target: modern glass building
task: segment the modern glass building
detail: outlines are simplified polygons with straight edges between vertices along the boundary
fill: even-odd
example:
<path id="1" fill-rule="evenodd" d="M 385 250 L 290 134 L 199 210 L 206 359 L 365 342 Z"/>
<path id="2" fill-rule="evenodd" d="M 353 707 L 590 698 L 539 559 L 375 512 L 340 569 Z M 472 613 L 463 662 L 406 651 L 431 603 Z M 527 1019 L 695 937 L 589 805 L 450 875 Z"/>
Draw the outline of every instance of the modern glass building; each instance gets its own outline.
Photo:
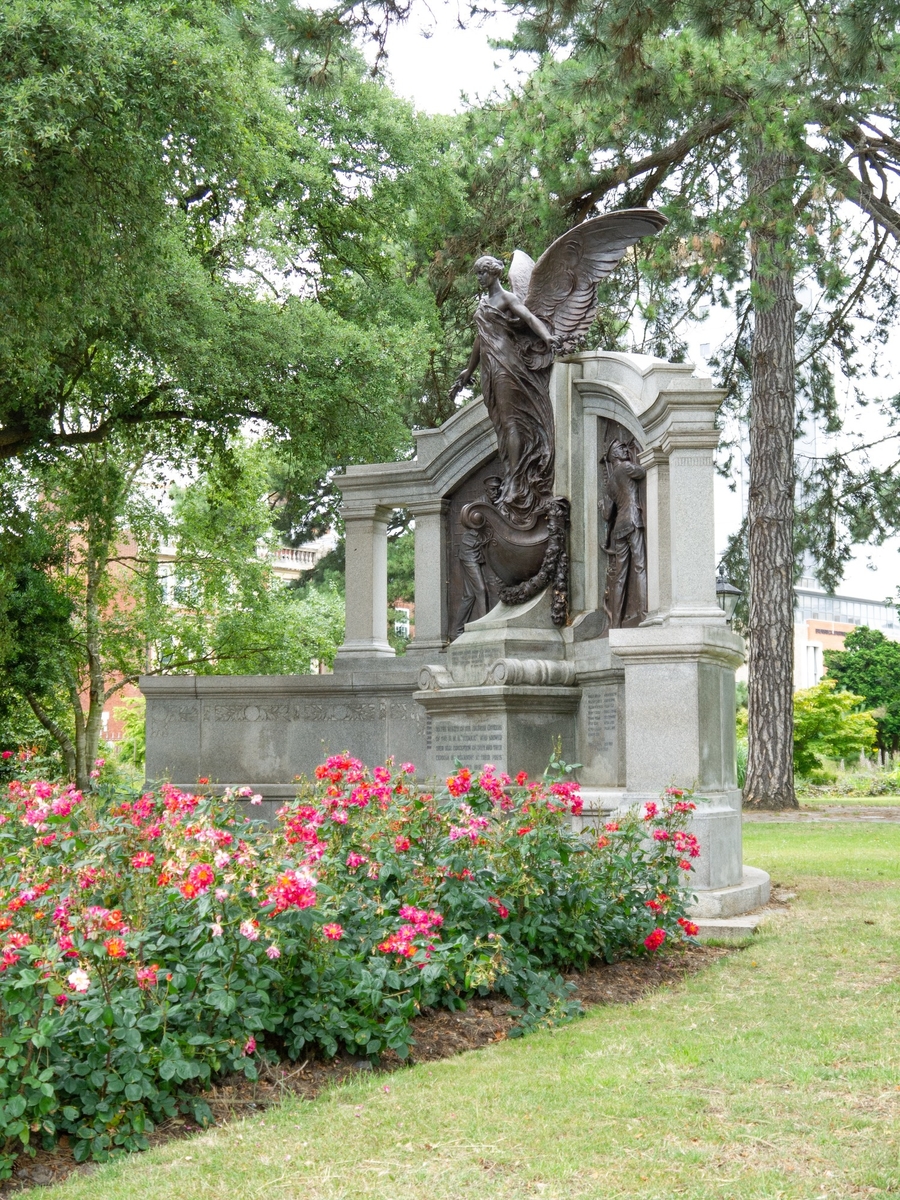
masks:
<path id="1" fill-rule="evenodd" d="M 829 596 L 813 576 L 803 576 L 795 587 L 795 611 L 794 682 L 795 689 L 811 687 L 818 683 L 825 671 L 823 652 L 827 649 L 842 649 L 846 635 L 859 625 L 881 631 L 887 638 L 900 641 L 900 619 L 895 603 L 838 594 Z"/>

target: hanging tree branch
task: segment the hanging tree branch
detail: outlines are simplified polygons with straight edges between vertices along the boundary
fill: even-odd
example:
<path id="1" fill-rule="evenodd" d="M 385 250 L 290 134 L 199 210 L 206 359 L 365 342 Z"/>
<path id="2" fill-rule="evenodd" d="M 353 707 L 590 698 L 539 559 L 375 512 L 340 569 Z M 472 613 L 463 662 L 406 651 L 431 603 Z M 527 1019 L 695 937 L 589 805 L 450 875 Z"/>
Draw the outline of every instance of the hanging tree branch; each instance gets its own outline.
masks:
<path id="1" fill-rule="evenodd" d="M 740 110 L 735 108 L 718 117 L 695 126 L 667 146 L 631 163 L 624 162 L 605 169 L 597 175 L 590 189 L 570 198 L 566 206 L 577 222 L 583 221 L 594 205 L 607 194 L 625 183 L 649 172 L 653 173 L 641 191 L 642 204 L 648 202 L 652 194 L 672 168 L 679 166 L 694 148 L 729 130 L 740 114 Z"/>

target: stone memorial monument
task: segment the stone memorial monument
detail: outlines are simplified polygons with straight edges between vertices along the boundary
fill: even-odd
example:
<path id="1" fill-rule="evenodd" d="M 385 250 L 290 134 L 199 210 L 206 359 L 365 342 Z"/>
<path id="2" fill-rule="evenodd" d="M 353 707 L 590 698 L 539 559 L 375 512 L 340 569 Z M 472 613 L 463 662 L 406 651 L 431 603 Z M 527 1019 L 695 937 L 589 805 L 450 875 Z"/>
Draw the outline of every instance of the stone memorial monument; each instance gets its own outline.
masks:
<path id="1" fill-rule="evenodd" d="M 500 286 L 503 264 L 487 255 L 474 265 L 484 296 L 476 314 L 477 336 L 469 362 L 454 384 L 454 394 L 467 385 L 480 365 L 483 397 L 461 407 L 442 427 L 417 433 L 414 460 L 348 468 L 341 480 L 347 558 L 345 638 L 331 676 L 161 676 L 141 680 L 147 700 L 147 774 L 188 787 L 205 775 L 221 786 L 250 784 L 272 809 L 295 793 L 294 776 L 311 772 L 324 754 L 347 750 L 365 761 L 412 760 L 425 775 L 446 775 L 457 763 L 541 774 L 557 741 L 566 760 L 579 763 L 586 824 L 620 808 L 654 799 L 669 785 L 693 789 L 702 798 L 692 823 L 703 850 L 694 877 L 698 916 L 728 918 L 766 903 L 769 876 L 741 864 L 741 796 L 735 780 L 734 674 L 744 650 L 716 602 L 713 503 L 715 416 L 722 395 L 690 366 L 633 354 L 573 349 L 595 314 L 596 284 L 637 240 L 662 228 L 665 219 L 650 210 L 628 210 L 585 222 L 556 241 L 535 263 L 517 251 L 510 269 L 511 291 Z M 412 512 L 415 534 L 415 637 L 399 658 L 387 642 L 387 526 L 396 507 Z"/>

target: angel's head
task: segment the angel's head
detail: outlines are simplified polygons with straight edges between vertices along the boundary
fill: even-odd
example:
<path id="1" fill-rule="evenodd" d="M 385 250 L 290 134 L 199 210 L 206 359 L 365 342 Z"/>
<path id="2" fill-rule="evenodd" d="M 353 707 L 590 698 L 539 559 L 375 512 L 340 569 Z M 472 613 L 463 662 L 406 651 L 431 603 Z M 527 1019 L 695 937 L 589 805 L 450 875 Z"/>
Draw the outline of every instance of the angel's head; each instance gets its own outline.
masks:
<path id="1" fill-rule="evenodd" d="M 477 258 L 473 268 L 480 286 L 487 287 L 494 279 L 498 279 L 503 273 L 505 269 L 505 264 L 495 256 L 485 255 Z"/>

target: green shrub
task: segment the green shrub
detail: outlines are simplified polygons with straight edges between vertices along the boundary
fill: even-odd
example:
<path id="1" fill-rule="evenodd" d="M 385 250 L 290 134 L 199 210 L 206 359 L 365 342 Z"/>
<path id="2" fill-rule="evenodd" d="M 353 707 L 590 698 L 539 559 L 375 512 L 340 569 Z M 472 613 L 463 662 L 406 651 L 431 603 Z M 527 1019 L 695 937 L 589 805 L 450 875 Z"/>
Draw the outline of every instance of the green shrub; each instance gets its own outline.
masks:
<path id="1" fill-rule="evenodd" d="M 836 783 L 838 777 L 836 772 L 820 766 L 809 771 L 806 777 L 809 783 L 814 786 L 829 786 Z"/>
<path id="2" fill-rule="evenodd" d="M 144 766 L 146 755 L 146 699 L 142 696 L 122 698 L 115 711 L 115 716 L 123 725 L 123 735 L 116 747 L 116 753 L 119 761 L 137 768 Z"/>
<path id="3" fill-rule="evenodd" d="M 833 763 L 825 769 L 831 777 L 826 783 L 816 783 L 810 778 L 798 779 L 798 789 L 802 794 L 859 797 L 870 797 L 900 794 L 900 770 L 877 767 L 870 769 L 861 769 L 857 763 L 848 768 L 841 768 Z"/>
<path id="4" fill-rule="evenodd" d="M 836 691 L 835 680 L 826 678 L 814 687 L 796 692 L 794 696 L 794 766 L 798 775 L 808 777 L 814 771 L 823 769 L 823 758 L 840 759 L 847 757 L 858 757 L 861 752 L 869 753 L 874 749 L 876 734 L 876 723 L 871 713 L 859 710 L 864 698 L 846 691 Z"/>

